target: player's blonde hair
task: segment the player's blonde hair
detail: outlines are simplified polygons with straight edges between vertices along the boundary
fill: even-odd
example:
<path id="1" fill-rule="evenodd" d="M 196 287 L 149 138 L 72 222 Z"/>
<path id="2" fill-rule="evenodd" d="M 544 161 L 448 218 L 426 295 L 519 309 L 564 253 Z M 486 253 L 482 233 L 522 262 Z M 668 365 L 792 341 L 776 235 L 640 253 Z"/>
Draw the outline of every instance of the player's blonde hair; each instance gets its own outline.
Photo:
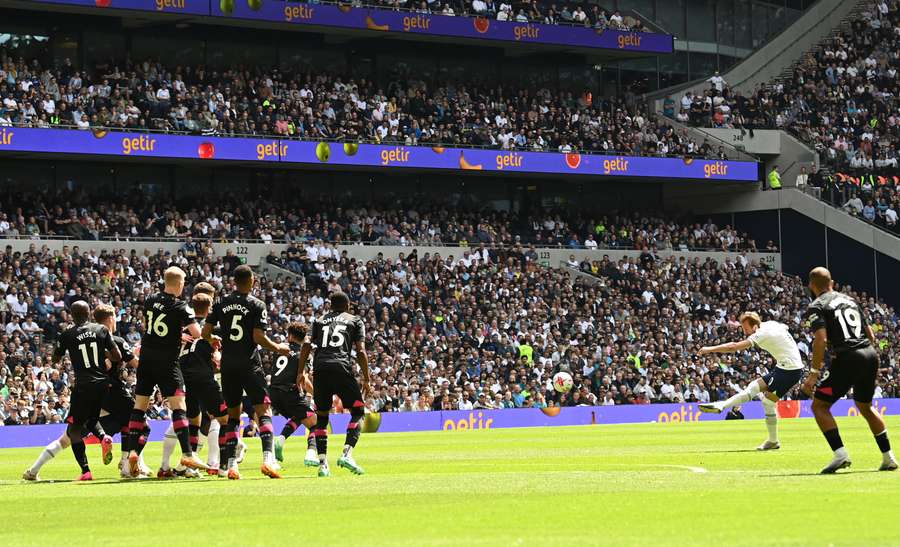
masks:
<path id="1" fill-rule="evenodd" d="M 175 286 L 183 282 L 186 276 L 185 272 L 181 268 L 176 266 L 173 266 L 166 269 L 164 273 L 164 281 L 167 286 Z"/>
<path id="2" fill-rule="evenodd" d="M 94 308 L 93 317 L 96 322 L 100 323 L 104 322 L 107 318 L 115 316 L 116 311 L 114 307 L 108 304 L 101 304 Z"/>
<path id="3" fill-rule="evenodd" d="M 761 324 L 761 318 L 758 313 L 752 311 L 748 311 L 741 314 L 739 318 L 739 322 L 742 323 L 746 322 L 750 324 L 750 326 L 757 326 Z"/>

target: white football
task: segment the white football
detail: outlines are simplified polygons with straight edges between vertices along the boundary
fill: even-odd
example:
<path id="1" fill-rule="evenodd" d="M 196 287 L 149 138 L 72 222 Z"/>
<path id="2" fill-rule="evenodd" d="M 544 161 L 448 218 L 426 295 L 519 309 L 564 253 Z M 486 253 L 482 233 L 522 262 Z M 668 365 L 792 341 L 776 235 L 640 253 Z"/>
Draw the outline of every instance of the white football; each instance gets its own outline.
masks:
<path id="1" fill-rule="evenodd" d="M 555 390 L 560 393 L 566 393 L 572 389 L 573 385 L 573 378 L 569 373 L 565 372 L 559 372 L 554 375 L 552 382 Z"/>

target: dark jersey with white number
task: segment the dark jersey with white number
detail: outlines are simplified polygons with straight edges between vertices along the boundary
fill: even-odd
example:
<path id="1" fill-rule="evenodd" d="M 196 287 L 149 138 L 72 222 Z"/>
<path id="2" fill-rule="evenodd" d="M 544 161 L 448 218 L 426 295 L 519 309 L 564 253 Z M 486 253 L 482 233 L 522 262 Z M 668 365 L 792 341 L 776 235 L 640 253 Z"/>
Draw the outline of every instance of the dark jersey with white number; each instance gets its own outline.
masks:
<path id="1" fill-rule="evenodd" d="M 184 301 L 170 294 L 161 292 L 147 298 L 144 305 L 145 331 L 141 340 L 141 361 L 158 362 L 168 365 L 177 362 L 181 347 L 181 341 L 182 329 L 196 321 L 192 312 Z"/>
<path id="2" fill-rule="evenodd" d="M 124 365 L 132 361 L 135 357 L 131 346 L 126 340 L 121 337 L 113 335 L 113 341 L 119 349 L 123 359 L 117 363 L 112 363 L 111 367 L 107 372 L 110 387 L 125 387 L 125 382 L 123 376 Z"/>
<path id="3" fill-rule="evenodd" d="M 842 353 L 846 351 L 863 348 L 870 346 L 870 341 L 867 335 L 867 321 L 858 303 L 850 297 L 837 291 L 831 291 L 820 296 L 808 306 L 806 317 L 807 325 L 814 331 L 824 327 L 827 333 L 828 343 L 836 353 Z"/>
<path id="4" fill-rule="evenodd" d="M 254 329 L 266 329 L 268 325 L 266 307 L 262 301 L 250 295 L 235 292 L 223 298 L 215 304 L 206 322 L 220 328 L 222 341 L 222 365 L 230 364 L 239 365 L 259 363 L 258 347 L 253 336 Z"/>
<path id="5" fill-rule="evenodd" d="M 314 371 L 326 367 L 342 367 L 348 371 L 352 370 L 351 352 L 357 342 L 363 340 L 365 335 L 365 329 L 362 319 L 355 315 L 345 312 L 331 312 L 313 322 L 311 338 L 311 343 L 316 346 L 314 361 Z"/>
<path id="6" fill-rule="evenodd" d="M 179 359 L 179 364 L 184 372 L 195 370 L 206 371 L 214 371 L 215 367 L 213 360 L 214 349 L 204 338 L 193 339 L 185 333 L 181 353 Z"/>
<path id="7" fill-rule="evenodd" d="M 80 325 L 72 327 L 61 334 L 54 355 L 59 360 L 67 351 L 75 372 L 76 383 L 80 384 L 84 383 L 99 384 L 108 382 L 107 370 L 105 366 L 106 352 L 114 347 L 114 341 L 106 327 L 96 323 L 87 322 Z"/>
<path id="8" fill-rule="evenodd" d="M 299 358 L 300 346 L 290 343 L 291 352 L 289 356 L 279 355 L 275 361 L 274 367 L 271 373 L 270 387 L 291 390 L 297 386 L 297 379 L 299 368 Z"/>

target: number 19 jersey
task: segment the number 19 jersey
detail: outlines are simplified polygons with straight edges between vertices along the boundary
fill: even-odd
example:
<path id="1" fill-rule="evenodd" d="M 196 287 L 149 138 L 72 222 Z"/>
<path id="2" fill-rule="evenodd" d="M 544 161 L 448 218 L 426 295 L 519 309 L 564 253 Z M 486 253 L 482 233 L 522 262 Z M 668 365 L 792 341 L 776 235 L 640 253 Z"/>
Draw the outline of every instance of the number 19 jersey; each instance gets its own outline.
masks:
<path id="1" fill-rule="evenodd" d="M 831 291 L 820 296 L 809 305 L 807 312 L 807 324 L 814 332 L 822 327 L 826 329 L 829 344 L 836 353 L 841 353 L 870 346 L 870 342 L 866 332 L 867 321 L 857 302 L 849 296 L 836 291 Z"/>
<path id="2" fill-rule="evenodd" d="M 259 364 L 258 346 L 254 340 L 253 333 L 254 329 L 266 329 L 268 325 L 266 307 L 262 301 L 250 295 L 235 292 L 223 298 L 215 304 L 207 320 L 209 324 L 220 327 L 222 342 L 222 366 L 251 364 L 255 366 Z"/>
<path id="3" fill-rule="evenodd" d="M 331 312 L 314 321 L 312 327 L 311 342 L 317 346 L 313 362 L 314 371 L 327 367 L 341 367 L 348 372 L 352 370 L 351 353 L 355 343 L 364 339 L 365 328 L 361 318 L 346 312 Z"/>

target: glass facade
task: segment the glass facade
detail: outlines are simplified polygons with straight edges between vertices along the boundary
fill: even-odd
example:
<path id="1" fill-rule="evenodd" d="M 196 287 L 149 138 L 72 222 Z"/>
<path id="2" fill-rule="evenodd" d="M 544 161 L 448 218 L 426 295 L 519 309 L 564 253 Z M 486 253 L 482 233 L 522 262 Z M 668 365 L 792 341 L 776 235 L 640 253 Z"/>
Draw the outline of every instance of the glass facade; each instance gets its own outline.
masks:
<path id="1" fill-rule="evenodd" d="M 647 19 L 658 28 L 675 35 L 676 55 L 659 57 L 654 60 L 655 68 L 651 70 L 656 77 L 642 78 L 640 85 L 649 87 L 651 91 L 707 76 L 716 70 L 725 71 L 794 22 L 815 0 L 607 0 L 605 4 L 624 13 L 632 10 Z M 604 78 L 616 78 L 620 88 L 630 86 L 635 80 L 633 61 L 604 65 Z M 642 63 L 641 67 L 645 73 L 648 67 Z M 610 89 L 608 83 L 603 90 Z"/>

